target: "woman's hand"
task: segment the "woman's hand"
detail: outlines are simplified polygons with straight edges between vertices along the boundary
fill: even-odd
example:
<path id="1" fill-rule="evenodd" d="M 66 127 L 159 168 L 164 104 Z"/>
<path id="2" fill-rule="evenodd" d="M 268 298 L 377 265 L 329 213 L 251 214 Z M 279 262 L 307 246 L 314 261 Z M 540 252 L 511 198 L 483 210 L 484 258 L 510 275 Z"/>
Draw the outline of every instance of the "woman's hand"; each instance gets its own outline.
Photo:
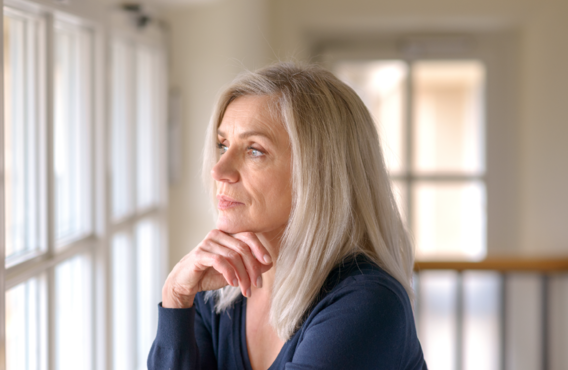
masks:
<path id="1" fill-rule="evenodd" d="M 240 286 L 243 295 L 250 297 L 251 293 L 251 286 L 262 287 L 262 274 L 272 268 L 272 263 L 270 255 L 254 233 L 248 232 L 230 235 L 218 230 L 212 230 L 198 246 L 178 262 L 169 275 L 162 290 L 162 308 L 188 308 L 192 306 L 195 294 L 201 291 L 216 290 L 228 285 L 235 286 Z"/>

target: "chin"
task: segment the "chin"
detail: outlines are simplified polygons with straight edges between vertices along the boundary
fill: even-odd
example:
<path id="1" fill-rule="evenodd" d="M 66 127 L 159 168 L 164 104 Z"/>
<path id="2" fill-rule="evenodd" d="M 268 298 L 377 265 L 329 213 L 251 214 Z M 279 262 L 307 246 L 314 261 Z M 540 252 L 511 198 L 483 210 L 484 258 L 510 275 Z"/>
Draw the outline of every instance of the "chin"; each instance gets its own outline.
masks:
<path id="1" fill-rule="evenodd" d="M 234 234 L 243 232 L 250 231 L 250 227 L 246 227 L 242 222 L 236 222 L 220 217 L 219 217 L 216 225 L 218 230 L 225 232 L 225 233 Z"/>

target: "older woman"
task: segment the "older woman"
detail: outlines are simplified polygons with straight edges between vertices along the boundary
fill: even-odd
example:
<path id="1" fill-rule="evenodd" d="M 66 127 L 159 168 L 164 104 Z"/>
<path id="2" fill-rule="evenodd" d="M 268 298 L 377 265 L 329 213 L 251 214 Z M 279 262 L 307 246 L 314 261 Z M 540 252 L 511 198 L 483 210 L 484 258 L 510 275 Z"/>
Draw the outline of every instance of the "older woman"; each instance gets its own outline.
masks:
<path id="1" fill-rule="evenodd" d="M 204 169 L 218 208 L 217 228 L 175 266 L 163 287 L 157 335 L 147 361 L 150 369 L 411 369 L 426 369 L 413 318 L 411 278 L 413 261 L 412 247 L 393 198 L 373 120 L 359 97 L 347 86 L 330 73 L 318 67 L 281 63 L 239 77 L 221 95 L 209 127 Z"/>

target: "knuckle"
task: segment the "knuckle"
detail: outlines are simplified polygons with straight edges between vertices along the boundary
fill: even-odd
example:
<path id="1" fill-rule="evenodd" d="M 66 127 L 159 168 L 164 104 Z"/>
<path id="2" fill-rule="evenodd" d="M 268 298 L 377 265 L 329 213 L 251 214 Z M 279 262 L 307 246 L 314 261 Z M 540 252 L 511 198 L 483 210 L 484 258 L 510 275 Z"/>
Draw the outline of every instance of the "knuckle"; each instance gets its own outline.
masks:
<path id="1" fill-rule="evenodd" d="M 240 254 L 233 250 L 229 250 L 227 253 L 227 258 L 234 260 L 238 258 Z"/>
<path id="2" fill-rule="evenodd" d="M 193 255 L 196 259 L 200 259 L 203 255 L 203 250 L 201 248 L 196 248 L 193 252 L 192 251 Z M 188 255 L 181 260 L 183 261 L 189 259 Z"/>
<path id="3" fill-rule="evenodd" d="M 209 240 L 210 239 L 206 238 L 195 248 L 195 251 L 199 251 L 205 248 L 209 245 Z"/>
<path id="4" fill-rule="evenodd" d="M 245 242 L 239 241 L 238 240 L 237 247 L 240 252 L 244 253 L 248 252 L 249 248 L 247 244 Z"/>
<path id="5" fill-rule="evenodd" d="M 212 262 L 216 265 L 221 265 L 223 262 L 223 258 L 219 255 L 214 255 L 210 258 L 212 258 Z"/>

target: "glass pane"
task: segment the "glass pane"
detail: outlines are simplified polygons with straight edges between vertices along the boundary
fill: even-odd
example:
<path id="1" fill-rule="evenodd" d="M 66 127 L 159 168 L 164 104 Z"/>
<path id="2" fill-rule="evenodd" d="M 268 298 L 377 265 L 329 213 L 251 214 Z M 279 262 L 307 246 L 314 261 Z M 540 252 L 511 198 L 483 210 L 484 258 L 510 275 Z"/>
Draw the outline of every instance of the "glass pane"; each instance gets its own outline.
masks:
<path id="1" fill-rule="evenodd" d="M 413 189 L 414 208 L 413 221 L 413 229 L 416 242 L 416 258 L 424 260 L 433 259 L 482 260 L 486 254 L 486 215 L 485 188 L 484 183 L 475 181 L 465 182 L 436 183 L 422 181 L 416 183 Z"/>
<path id="2" fill-rule="evenodd" d="M 145 47 L 138 47 L 136 54 L 137 68 L 136 72 L 137 112 L 137 124 L 136 128 L 137 134 L 137 204 L 139 208 L 144 208 L 155 204 L 158 199 L 158 180 L 159 176 L 158 167 L 159 154 L 158 149 L 158 130 L 160 105 L 162 92 L 160 88 L 158 59 L 155 51 Z"/>
<path id="3" fill-rule="evenodd" d="M 45 335 L 46 312 L 45 295 L 45 286 L 43 278 L 33 278 L 16 286 L 6 292 L 6 362 L 8 370 L 29 370 L 44 369 L 46 360 Z"/>
<path id="4" fill-rule="evenodd" d="M 42 248 L 42 240 L 39 220 L 42 212 L 42 205 L 39 193 L 41 188 L 40 145 L 39 109 L 37 97 L 39 82 L 36 73 L 38 30 L 38 24 L 34 20 L 8 16 L 4 16 L 4 94 L 5 98 L 4 125 L 5 170 L 6 254 L 6 264 L 10 265 L 30 252 Z"/>
<path id="5" fill-rule="evenodd" d="M 133 210 L 133 190 L 132 186 L 133 176 L 133 157 L 132 138 L 134 133 L 133 128 L 134 79 L 132 67 L 133 63 L 133 48 L 124 42 L 114 42 L 112 52 L 112 151 L 112 207 L 114 219 L 118 219 L 127 215 Z"/>
<path id="6" fill-rule="evenodd" d="M 483 105 L 484 95 L 484 66 L 476 61 L 415 62 L 413 69 L 414 101 L 414 130 L 413 134 L 414 170 L 424 172 L 432 172 L 439 171 L 469 173 L 482 173 L 484 169 L 484 109 Z"/>
<path id="7" fill-rule="evenodd" d="M 419 322 L 418 331 L 425 358 L 429 368 L 439 370 L 453 370 L 456 362 L 457 340 L 456 336 L 457 330 L 456 324 L 457 286 L 457 273 L 453 271 L 428 271 L 420 273 Z"/>
<path id="8" fill-rule="evenodd" d="M 55 311 L 56 315 L 55 332 L 56 339 L 55 348 L 55 354 L 56 370 L 62 370 L 91 369 L 92 363 L 91 347 L 92 329 L 91 298 L 91 281 L 90 274 L 91 268 L 89 259 L 84 256 L 77 256 L 58 265 L 55 269 Z"/>
<path id="9" fill-rule="evenodd" d="M 464 370 L 471 370 L 483 369 L 488 370 L 498 370 L 500 366 L 500 301 L 501 297 L 500 286 L 500 277 L 498 273 L 469 271 L 463 273 L 464 295 Z"/>
<path id="10" fill-rule="evenodd" d="M 137 253 L 137 272 L 136 276 L 137 290 L 137 306 L 138 310 L 137 325 L 138 331 L 137 336 L 138 340 L 137 347 L 137 368 L 141 370 L 146 368 L 146 360 L 157 329 L 157 305 L 161 300 L 161 288 L 163 283 L 160 279 L 159 268 L 159 250 L 160 246 L 159 239 L 159 231 L 156 223 L 151 220 L 144 220 L 137 227 L 136 231 Z"/>
<path id="11" fill-rule="evenodd" d="M 56 235 L 57 239 L 78 237 L 88 232 L 90 227 L 90 204 L 89 200 L 91 183 L 90 179 L 91 159 L 90 130 L 91 122 L 90 93 L 91 83 L 91 34 L 85 30 L 77 28 L 72 28 L 59 24 L 55 32 L 55 117 L 54 128 L 55 132 L 54 159 L 56 198 Z"/>
<path id="12" fill-rule="evenodd" d="M 133 315 L 133 306 L 135 291 L 133 250 L 131 240 L 128 235 L 120 233 L 113 238 L 112 249 L 113 322 L 113 369 L 118 370 L 131 370 L 135 368 L 134 364 L 135 356 L 135 333 L 136 315 Z"/>
<path id="13" fill-rule="evenodd" d="M 407 74 L 407 66 L 405 62 L 384 60 L 382 61 L 343 61 L 336 64 L 334 70 L 337 76 L 354 89 L 368 107 L 376 122 L 388 170 L 392 173 L 404 172 L 405 154 L 404 138 L 405 134 L 405 101 Z"/>

